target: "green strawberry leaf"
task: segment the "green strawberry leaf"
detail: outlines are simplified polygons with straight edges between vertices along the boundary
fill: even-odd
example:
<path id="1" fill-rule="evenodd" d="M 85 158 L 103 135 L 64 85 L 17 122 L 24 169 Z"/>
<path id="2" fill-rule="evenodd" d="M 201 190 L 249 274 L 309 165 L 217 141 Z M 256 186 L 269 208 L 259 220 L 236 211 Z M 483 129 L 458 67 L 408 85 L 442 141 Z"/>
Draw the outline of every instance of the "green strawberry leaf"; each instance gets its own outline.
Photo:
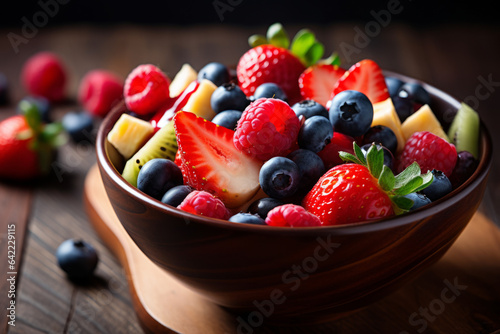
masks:
<path id="1" fill-rule="evenodd" d="M 281 23 L 274 23 L 268 28 L 267 35 L 267 39 L 269 43 L 275 46 L 280 47 L 287 49 L 289 48 L 290 42 L 289 38 L 284 28 Z"/>
<path id="2" fill-rule="evenodd" d="M 382 171 L 383 165 L 384 160 L 383 149 L 379 149 L 375 144 L 372 144 L 368 150 L 367 153 L 366 159 L 368 168 L 373 176 L 378 179 Z M 359 150 L 362 156 L 362 154 L 361 149 L 359 149 Z"/>
<path id="3" fill-rule="evenodd" d="M 340 57 L 339 57 L 338 53 L 334 52 L 327 58 L 318 61 L 318 63 L 330 65 L 339 66 L 341 65 Z"/>
<path id="4" fill-rule="evenodd" d="M 433 182 L 433 175 L 431 171 L 430 171 L 425 174 L 420 176 L 421 177 L 423 181 L 422 185 L 415 189 L 414 192 L 416 192 L 420 191 L 424 189 L 428 186 Z"/>
<path id="5" fill-rule="evenodd" d="M 394 187 L 395 182 L 395 178 L 390 168 L 385 165 L 384 164 L 378 180 L 378 183 L 383 190 L 387 192 L 392 190 Z"/>
<path id="6" fill-rule="evenodd" d="M 411 179 L 421 174 L 421 171 L 419 166 L 417 162 L 414 162 L 399 174 L 395 177 L 395 188 L 399 188 L 403 186 L 405 184 Z"/>
<path id="7" fill-rule="evenodd" d="M 40 112 L 35 104 L 25 100 L 24 100 L 19 103 L 19 107 L 26 120 L 27 123 L 34 133 L 38 133 L 40 130 L 42 122 Z"/>
<path id="8" fill-rule="evenodd" d="M 360 147 L 354 141 L 353 145 L 353 149 L 357 158 L 363 163 L 361 164 L 367 166 L 367 161 L 364 154 L 363 153 Z"/>
<path id="9" fill-rule="evenodd" d="M 339 156 L 343 161 L 348 162 L 350 162 L 365 166 L 366 166 L 366 159 L 365 161 L 361 161 L 358 157 L 350 153 L 342 151 L 339 152 Z"/>
<path id="10" fill-rule="evenodd" d="M 393 193 L 396 195 L 403 196 L 408 194 L 414 192 L 414 189 L 416 189 L 420 187 L 423 183 L 423 178 L 419 177 L 421 176 L 416 176 L 400 187 L 393 190 Z"/>
<path id="11" fill-rule="evenodd" d="M 411 199 L 401 196 L 392 196 L 391 199 L 395 206 L 394 210 L 397 215 L 404 213 L 410 210 L 414 203 Z"/>
<path id="12" fill-rule="evenodd" d="M 317 63 L 320 60 L 324 53 L 324 45 L 317 41 L 309 48 L 304 56 L 304 60 L 305 60 L 307 66 L 310 66 Z"/>
<path id="13" fill-rule="evenodd" d="M 291 47 L 291 52 L 296 56 L 301 59 L 303 59 L 308 51 L 313 45 L 316 41 L 314 33 L 307 29 L 302 29 L 296 34 L 292 42 Z"/>
<path id="14" fill-rule="evenodd" d="M 251 47 L 253 48 L 258 46 L 260 45 L 269 44 L 269 43 L 266 37 L 262 35 L 257 34 L 249 37 L 248 42 L 250 46 Z"/>

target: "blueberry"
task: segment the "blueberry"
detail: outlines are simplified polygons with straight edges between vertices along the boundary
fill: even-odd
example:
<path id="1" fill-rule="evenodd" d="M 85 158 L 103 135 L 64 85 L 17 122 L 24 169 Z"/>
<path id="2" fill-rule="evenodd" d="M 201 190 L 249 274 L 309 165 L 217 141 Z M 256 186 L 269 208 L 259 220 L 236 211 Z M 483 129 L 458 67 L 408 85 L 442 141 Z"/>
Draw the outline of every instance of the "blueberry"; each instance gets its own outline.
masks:
<path id="1" fill-rule="evenodd" d="M 243 111 L 233 110 L 226 110 L 216 114 L 212 120 L 212 122 L 219 125 L 234 131 L 235 127 L 236 128 L 238 120 L 241 118 L 242 112 Z"/>
<path id="2" fill-rule="evenodd" d="M 172 160 L 156 158 L 149 161 L 143 165 L 139 172 L 137 180 L 137 188 L 147 194 L 156 199 L 161 200 L 164 194 L 170 189 L 178 185 L 182 185 L 183 181 L 182 171 Z"/>
<path id="3" fill-rule="evenodd" d="M 328 119 L 328 111 L 324 106 L 313 100 L 303 100 L 303 101 L 295 103 L 292 108 L 297 116 L 298 117 L 301 115 L 307 119 L 313 116 L 322 116 Z"/>
<path id="4" fill-rule="evenodd" d="M 381 125 L 378 125 L 371 127 L 363 137 L 362 144 L 370 144 L 374 142 L 380 144 L 390 150 L 395 155 L 397 148 L 398 141 L 397 143 L 397 138 L 394 132 L 389 128 L 385 126 Z"/>
<path id="5" fill-rule="evenodd" d="M 204 66 L 198 73 L 198 78 L 197 76 L 198 81 L 202 82 L 202 79 L 207 79 L 213 82 L 217 86 L 227 83 L 231 80 L 230 72 L 226 66 L 220 63 L 216 62 L 211 62 Z"/>
<path id="6" fill-rule="evenodd" d="M 275 208 L 275 207 L 286 204 L 279 200 L 274 198 L 266 197 L 267 198 L 262 198 L 255 201 L 249 206 L 248 211 L 250 213 L 259 215 L 261 218 L 265 219 L 267 216 L 268 212 Z"/>
<path id="7" fill-rule="evenodd" d="M 164 204 L 167 204 L 176 207 L 180 204 L 181 204 L 188 194 L 192 192 L 193 190 L 190 186 L 186 185 L 179 185 L 171 188 L 164 194 L 161 200 Z"/>
<path id="8" fill-rule="evenodd" d="M 266 225 L 265 220 L 258 215 L 249 213 L 248 213 L 241 212 L 234 215 L 229 218 L 229 221 L 239 223 L 249 224 L 260 225 Z"/>
<path id="9" fill-rule="evenodd" d="M 98 263 L 98 255 L 95 249 L 89 244 L 82 240 L 70 239 L 61 243 L 56 252 L 56 258 L 61 269 L 65 271 L 70 279 L 81 280 L 89 279 L 92 275 Z"/>
<path id="10" fill-rule="evenodd" d="M 324 117 L 320 116 L 313 116 L 305 120 L 300 129 L 298 136 L 298 144 L 300 148 L 307 149 L 312 151 L 316 153 L 324 149 L 325 146 L 330 143 L 333 136 L 333 129 L 332 125 L 328 119 Z"/>
<path id="11" fill-rule="evenodd" d="M 364 135 L 370 127 L 373 119 L 373 107 L 367 96 L 360 92 L 352 90 L 345 90 L 335 95 L 332 100 L 329 112 L 329 117 L 335 131 L 354 137 Z"/>
<path id="12" fill-rule="evenodd" d="M 392 99 L 396 112 L 401 122 L 404 122 L 410 115 L 414 113 L 414 106 L 413 102 L 406 96 L 404 97 L 398 96 L 400 95 L 395 95 Z"/>
<path id="13" fill-rule="evenodd" d="M 218 113 L 227 110 L 237 110 L 242 111 L 249 105 L 249 101 L 244 93 L 240 87 L 233 83 L 225 83 L 220 86 L 212 93 L 211 100 L 211 106 L 215 113 Z"/>
<path id="14" fill-rule="evenodd" d="M 433 174 L 433 179 L 431 184 L 420 192 L 427 196 L 431 201 L 435 201 L 443 197 L 452 191 L 452 185 L 448 177 L 442 172 L 434 169 L 430 172 Z"/>
<path id="15" fill-rule="evenodd" d="M 414 102 L 422 105 L 431 103 L 430 95 L 424 87 L 420 84 L 416 82 L 408 82 L 403 85 L 399 90 L 398 95 L 403 97 L 407 96 Z"/>
<path id="16" fill-rule="evenodd" d="M 383 149 L 384 156 L 384 160 L 383 164 L 390 168 L 392 171 L 394 161 L 394 157 L 391 151 L 385 147 L 377 143 L 376 142 L 375 146 L 379 149 Z M 367 153 L 372 144 L 366 144 L 361 147 L 361 149 L 365 156 L 366 156 Z"/>
<path id="17" fill-rule="evenodd" d="M 287 157 L 296 163 L 299 169 L 301 180 L 299 187 L 299 190 L 305 191 L 309 191 L 315 185 L 318 180 L 326 171 L 324 164 L 321 158 L 315 153 L 309 150 L 303 149 L 298 149 L 289 154 Z"/>
<path id="18" fill-rule="evenodd" d="M 456 188 L 465 182 L 474 172 L 478 164 L 478 162 L 470 152 L 464 151 L 460 151 L 457 156 L 457 161 L 452 173 L 450 176 L 450 180 L 454 188 Z"/>
<path id="19" fill-rule="evenodd" d="M 397 78 L 388 76 L 384 78 L 388 89 L 389 95 L 392 97 L 396 95 L 401 87 L 403 86 L 405 82 Z"/>
<path id="20" fill-rule="evenodd" d="M 287 96 L 286 94 L 277 84 L 273 83 L 263 83 L 257 87 L 252 97 L 256 100 L 260 98 L 272 98 L 279 99 L 285 101 L 287 101 Z"/>
<path id="21" fill-rule="evenodd" d="M 9 101 L 9 88 L 8 81 L 6 77 L 3 73 L 0 73 L 0 105 L 7 105 Z"/>
<path id="22" fill-rule="evenodd" d="M 410 193 L 410 194 L 403 196 L 405 197 L 412 200 L 413 201 L 413 205 L 410 209 L 410 211 L 412 211 L 431 203 L 431 200 L 424 195 L 425 194 L 415 193 Z"/>
<path id="23" fill-rule="evenodd" d="M 63 127 L 68 134 L 75 143 L 87 142 L 90 143 L 94 141 L 93 132 L 94 126 L 92 117 L 89 113 L 84 111 L 78 112 L 69 112 L 64 115 L 61 122 Z"/>
<path id="24" fill-rule="evenodd" d="M 259 176 L 259 181 L 262 189 L 268 196 L 279 199 L 285 198 L 294 195 L 298 188 L 300 183 L 300 172 L 298 166 L 290 159 L 283 157 L 274 157 L 265 162 L 261 168 Z"/>
<path id="25" fill-rule="evenodd" d="M 20 115 L 29 105 L 36 107 L 40 115 L 42 121 L 46 123 L 50 123 L 51 119 L 50 115 L 51 107 L 49 100 L 43 97 L 39 97 L 27 96 L 20 101 L 18 105 L 17 111 Z"/>

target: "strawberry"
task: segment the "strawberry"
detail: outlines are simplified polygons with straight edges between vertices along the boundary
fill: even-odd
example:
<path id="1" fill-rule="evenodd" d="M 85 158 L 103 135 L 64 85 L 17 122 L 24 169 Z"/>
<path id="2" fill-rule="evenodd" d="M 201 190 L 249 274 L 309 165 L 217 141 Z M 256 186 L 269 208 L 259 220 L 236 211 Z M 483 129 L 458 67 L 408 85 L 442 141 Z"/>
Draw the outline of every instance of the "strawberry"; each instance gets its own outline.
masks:
<path id="1" fill-rule="evenodd" d="M 14 180 L 23 180 L 32 179 L 48 173 L 54 154 L 54 147 L 61 143 L 61 139 L 60 134 L 63 128 L 59 123 L 43 124 L 38 110 L 35 105 L 27 101 L 20 103 L 20 108 L 25 114 L 12 116 L 0 122 L 0 178 Z"/>
<path id="2" fill-rule="evenodd" d="M 303 72 L 299 78 L 299 86 L 302 99 L 308 99 L 316 101 L 326 107 L 327 103 L 330 99 L 331 93 L 335 85 L 339 79 L 346 71 L 342 68 L 336 65 L 326 64 L 316 64 L 309 67 Z"/>
<path id="3" fill-rule="evenodd" d="M 241 88 L 247 96 L 252 96 L 257 87 L 264 83 L 271 82 L 277 84 L 285 93 L 292 104 L 300 100 L 300 90 L 298 84 L 298 78 L 305 69 L 305 67 L 299 59 L 289 51 L 284 48 L 267 44 L 265 45 L 260 45 L 249 50 L 241 57 L 237 66 L 237 77 Z"/>
<path id="4" fill-rule="evenodd" d="M 344 90 L 356 90 L 366 95 L 371 100 L 372 104 L 386 100 L 390 97 L 383 73 L 377 63 L 369 59 L 365 59 L 355 64 L 338 80 L 333 89 L 330 100 L 334 97 L 333 96 Z"/>
<path id="5" fill-rule="evenodd" d="M 324 225 L 341 225 L 377 219 L 390 216 L 408 211 L 413 206 L 413 201 L 403 196 L 422 190 L 432 182 L 432 176 L 430 172 L 424 175 L 421 174 L 420 169 L 417 163 L 412 164 L 404 171 L 395 177 L 389 168 L 383 164 L 383 150 L 372 144 L 365 157 L 358 145 L 353 143 L 355 155 L 345 152 L 340 153 L 341 157 L 351 163 L 335 166 L 322 176 L 301 203 L 307 211 L 317 216 Z"/>
<path id="6" fill-rule="evenodd" d="M 217 125 L 190 112 L 180 111 L 173 117 L 177 141 L 179 147 L 178 152 L 182 170 L 185 183 L 197 190 L 204 190 L 221 199 L 228 208 L 234 208 L 243 204 L 253 197 L 259 189 L 259 174 L 261 163 L 238 150 L 233 143 L 234 131 Z"/>
<path id="7" fill-rule="evenodd" d="M 331 168 L 344 162 L 339 156 L 339 152 L 343 151 L 354 154 L 353 148 L 353 143 L 355 139 L 347 135 L 343 134 L 339 132 L 334 132 L 333 136 L 330 143 L 326 145 L 324 149 L 318 152 L 319 157 L 321 158 L 327 170 Z"/>
<path id="8" fill-rule="evenodd" d="M 402 170 L 415 161 L 419 164 L 424 171 L 430 171 L 434 169 L 441 171 L 448 177 L 450 177 L 456 164 L 458 156 L 455 146 L 438 136 L 432 133 L 425 131 L 417 132 L 408 138 L 403 150 L 398 156 L 398 161 L 397 170 L 401 171 Z"/>

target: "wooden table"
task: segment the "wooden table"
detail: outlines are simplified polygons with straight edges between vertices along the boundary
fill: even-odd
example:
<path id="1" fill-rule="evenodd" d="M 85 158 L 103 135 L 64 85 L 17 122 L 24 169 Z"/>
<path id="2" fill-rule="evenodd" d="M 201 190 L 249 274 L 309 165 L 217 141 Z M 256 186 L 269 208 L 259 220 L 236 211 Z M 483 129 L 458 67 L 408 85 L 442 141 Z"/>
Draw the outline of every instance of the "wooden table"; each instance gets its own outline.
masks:
<path id="1" fill-rule="evenodd" d="M 1 332 L 7 328 L 10 333 L 135 333 L 142 331 L 134 312 L 126 276 L 118 261 L 90 226 L 82 204 L 82 190 L 86 174 L 95 161 L 95 152 L 92 145 L 75 145 L 70 143 L 61 148 L 57 167 L 49 179 L 30 185 L 0 184 L 1 266 L 3 273 L 15 271 L 15 327 L 6 325 L 5 310 L 10 300 L 7 296 L 10 285 L 3 279 L 0 285 Z M 430 28 L 416 28 L 397 23 L 382 28 L 377 35 L 361 40 L 359 33 L 367 26 L 355 22 L 328 26 L 310 26 L 326 45 L 327 54 L 338 49 L 346 66 L 364 58 L 373 58 L 384 68 L 421 79 L 473 104 L 491 130 L 494 144 L 500 143 L 500 131 L 494 131 L 500 122 L 498 108 L 500 104 L 500 29 L 496 26 L 437 26 Z M 12 105 L 0 110 L 0 119 L 14 113 L 15 103 L 25 95 L 19 83 L 19 72 L 24 61 L 36 51 L 53 50 L 64 59 L 70 74 L 69 96 L 75 98 L 79 79 L 88 71 L 97 68 L 109 69 L 125 77 L 132 68 L 141 63 L 155 63 L 172 76 L 186 62 L 199 69 L 210 60 L 234 65 L 247 48 L 246 39 L 252 33 L 265 31 L 265 26 L 259 29 L 234 26 L 157 27 L 124 26 L 94 27 L 82 25 L 53 29 L 48 27 L 40 30 L 37 35 L 20 46 L 17 55 L 6 38 L 0 40 L 0 71 L 6 74 L 11 83 Z M 409 316 L 420 307 L 428 305 L 443 290 L 443 281 L 432 269 L 400 292 L 390 296 L 359 314 L 335 323 L 315 327 L 310 333 L 416 332 L 424 328 L 410 323 Z M 470 268 L 478 274 L 463 284 L 473 287 L 464 292 L 463 301 L 444 310 L 436 320 L 429 321 L 425 332 L 450 333 L 456 323 L 467 323 L 460 333 L 490 333 L 500 329 L 500 292 L 498 286 L 500 272 L 497 268 Z M 97 248 L 101 260 L 94 280 L 88 286 L 78 286 L 69 282 L 57 265 L 54 252 L 63 240 L 74 237 L 86 239 Z M 500 177 L 491 172 L 489 186 L 481 209 L 498 225 L 500 210 L 494 203 L 500 203 Z M 16 265 L 13 271 L 6 267 L 7 224 L 16 224 Z M 54 108 L 54 116 L 57 120 L 67 111 L 80 108 L 71 100 Z M 303 333 L 297 328 L 282 329 L 262 329 L 267 333 Z M 496 153 L 492 170 L 500 169 L 500 159 Z M 430 282 L 433 288 L 423 292 L 419 287 Z M 492 285 L 482 285 L 485 274 Z M 302 27 L 287 27 L 292 34 Z M 0 34 L 5 37 L 12 30 L 3 30 Z M 27 223 L 28 227 L 25 240 L 22 234 Z"/>

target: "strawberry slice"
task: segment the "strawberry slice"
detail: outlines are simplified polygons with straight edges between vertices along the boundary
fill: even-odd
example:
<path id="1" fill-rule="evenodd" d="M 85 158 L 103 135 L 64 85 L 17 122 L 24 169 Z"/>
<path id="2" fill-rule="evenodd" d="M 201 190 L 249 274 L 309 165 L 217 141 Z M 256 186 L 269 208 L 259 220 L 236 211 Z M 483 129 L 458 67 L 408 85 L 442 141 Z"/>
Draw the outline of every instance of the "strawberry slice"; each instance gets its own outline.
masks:
<path id="1" fill-rule="evenodd" d="M 333 89 L 330 99 L 331 100 L 333 96 L 344 90 L 355 90 L 363 93 L 369 98 L 372 104 L 386 100 L 390 97 L 383 73 L 377 63 L 369 59 L 365 59 L 353 65 L 337 82 Z"/>
<path id="2" fill-rule="evenodd" d="M 303 99 L 308 99 L 316 101 L 326 107 L 327 103 L 330 99 L 331 93 L 335 85 L 340 78 L 347 71 L 337 65 L 325 64 L 317 64 L 307 68 L 301 75 L 298 82 L 299 82 L 300 92 Z"/>
<path id="3" fill-rule="evenodd" d="M 174 118 L 179 155 L 185 183 L 197 190 L 204 190 L 221 199 L 228 208 L 236 208 L 250 200 L 259 189 L 259 172 L 262 163 L 237 150 L 233 143 L 234 131 L 217 125 L 198 116 L 191 112 L 179 111 Z"/>

